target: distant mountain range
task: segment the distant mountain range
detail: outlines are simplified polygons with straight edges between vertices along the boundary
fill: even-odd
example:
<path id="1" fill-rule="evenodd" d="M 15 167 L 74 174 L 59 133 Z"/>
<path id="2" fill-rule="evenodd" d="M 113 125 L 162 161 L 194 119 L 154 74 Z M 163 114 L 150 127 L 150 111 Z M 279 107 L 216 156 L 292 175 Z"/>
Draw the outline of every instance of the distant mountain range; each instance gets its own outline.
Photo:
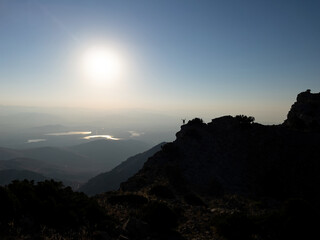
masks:
<path id="1" fill-rule="evenodd" d="M 152 156 L 157 152 L 161 150 L 161 147 L 166 143 L 160 143 L 154 147 L 144 152 L 131 157 L 110 171 L 108 172 L 102 173 L 97 176 L 90 179 L 87 183 L 80 187 L 79 191 L 81 191 L 89 195 L 93 195 L 113 190 L 117 190 L 120 186 L 120 183 L 125 181 L 136 173 L 142 168 L 144 163 L 148 160 L 148 158 Z"/>
<path id="2" fill-rule="evenodd" d="M 0 148 L 0 170 L 24 170 L 40 174 L 46 177 L 62 180 L 66 183 L 74 182 L 81 183 L 85 182 L 90 178 L 102 172 L 109 171 L 127 158 L 140 152 L 144 151 L 150 147 L 150 145 L 141 141 L 131 140 L 121 140 L 117 141 L 109 140 L 98 140 L 74 146 L 64 148 L 52 147 L 45 147 L 25 149 L 22 150 L 5 148 Z"/>

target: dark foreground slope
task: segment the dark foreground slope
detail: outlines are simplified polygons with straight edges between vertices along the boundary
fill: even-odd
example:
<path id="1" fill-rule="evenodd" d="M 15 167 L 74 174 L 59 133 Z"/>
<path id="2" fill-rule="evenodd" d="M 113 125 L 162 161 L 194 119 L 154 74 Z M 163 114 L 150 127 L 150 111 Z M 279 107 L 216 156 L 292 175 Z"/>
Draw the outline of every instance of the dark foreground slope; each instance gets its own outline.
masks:
<path id="1" fill-rule="evenodd" d="M 101 195 L 100 199 L 115 217 L 123 221 L 124 235 L 129 239 L 149 239 L 150 231 L 159 233 L 153 239 L 306 239 L 315 234 L 319 217 L 320 188 L 318 187 L 320 166 L 320 133 L 318 128 L 320 111 L 320 103 L 317 99 L 318 94 L 312 94 L 308 91 L 298 95 L 297 101 L 292 107 L 284 124 L 273 126 L 266 126 L 252 122 L 253 118 L 242 116 L 233 117 L 229 116 L 218 118 L 207 124 L 203 123 L 201 119 L 195 119 L 182 126 L 175 141 L 167 144 L 145 163 L 144 167 L 133 177 L 121 184 L 121 191 Z M 163 231 L 169 235 L 161 238 Z"/>
<path id="2" fill-rule="evenodd" d="M 101 193 L 105 192 L 119 189 L 121 183 L 125 181 L 130 177 L 131 177 L 136 173 L 142 168 L 144 163 L 148 160 L 148 158 L 152 156 L 162 148 L 160 147 L 166 143 L 161 143 L 150 149 L 144 152 L 131 157 L 126 160 L 110 171 L 108 172 L 102 173 L 92 178 L 86 183 L 82 186 L 80 188 L 78 191 L 83 192 L 90 196 Z"/>
<path id="3" fill-rule="evenodd" d="M 39 182 L 35 185 L 33 181 L 19 181 L 17 180 L 4 187 L 0 186 L 0 239 L 74 239 L 115 239 L 118 235 L 115 227 L 116 222 L 106 215 L 104 210 L 98 204 L 94 199 L 87 197 L 84 193 L 73 192 L 70 187 L 64 187 L 61 182 L 52 181 L 54 180 Z M 109 234 L 115 238 L 100 238 Z"/>
<path id="4" fill-rule="evenodd" d="M 217 195 L 222 191 L 226 193 L 253 196 L 290 197 L 314 195 L 314 192 L 319 190 L 315 184 L 319 180 L 320 160 L 320 151 L 319 147 L 320 137 L 319 132 L 299 131 L 282 126 L 265 126 L 253 123 L 242 122 L 240 118 L 234 118 L 230 116 L 214 119 L 208 125 L 196 119 L 183 126 L 175 141 L 164 146 L 162 151 L 153 156 L 139 173 L 120 186 L 126 191 L 137 191 L 153 185 L 155 181 L 160 181 L 164 179 L 178 190 L 185 191 L 190 190 L 206 195 Z"/>
<path id="5" fill-rule="evenodd" d="M 178 190 L 185 191 L 194 191 L 204 195 L 216 195 L 222 192 L 233 194 L 240 194 L 248 196 L 267 196 L 276 198 L 299 197 L 305 197 L 312 198 L 320 194 L 320 188 L 316 187 L 320 179 L 320 133 L 319 128 L 320 124 L 320 100 L 317 94 L 312 94 L 308 91 L 298 95 L 297 101 L 292 107 L 284 124 L 275 126 L 269 126 L 253 123 L 252 119 L 245 116 L 239 116 L 235 117 L 227 116 L 215 119 L 207 125 L 199 119 L 195 119 L 182 126 L 175 141 L 164 146 L 162 150 L 148 160 L 141 171 L 120 186 L 125 191 L 138 191 L 153 185 L 157 181 L 166 181 Z M 299 123 L 298 128 L 294 121 Z"/>

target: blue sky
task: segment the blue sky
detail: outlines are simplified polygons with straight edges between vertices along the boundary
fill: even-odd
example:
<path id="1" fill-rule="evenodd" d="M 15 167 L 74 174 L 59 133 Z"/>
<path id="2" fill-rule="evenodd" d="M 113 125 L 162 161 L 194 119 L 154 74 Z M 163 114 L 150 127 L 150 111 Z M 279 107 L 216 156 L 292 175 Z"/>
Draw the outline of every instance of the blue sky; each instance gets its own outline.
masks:
<path id="1" fill-rule="evenodd" d="M 245 0 L 197 1 L 185 0 L 121 1 L 94 1 L 0 0 L 0 105 L 19 105 L 49 107 L 77 107 L 109 109 L 142 109 L 182 116 L 211 118 L 226 114 L 246 114 L 255 116 L 259 122 L 282 122 L 285 116 L 298 93 L 307 89 L 320 92 L 320 1 Z M 125 77 L 115 83 L 96 84 L 92 81 L 82 79 L 82 73 L 78 63 L 84 51 L 92 45 L 111 46 L 120 53 L 126 64 L 123 69 Z"/>

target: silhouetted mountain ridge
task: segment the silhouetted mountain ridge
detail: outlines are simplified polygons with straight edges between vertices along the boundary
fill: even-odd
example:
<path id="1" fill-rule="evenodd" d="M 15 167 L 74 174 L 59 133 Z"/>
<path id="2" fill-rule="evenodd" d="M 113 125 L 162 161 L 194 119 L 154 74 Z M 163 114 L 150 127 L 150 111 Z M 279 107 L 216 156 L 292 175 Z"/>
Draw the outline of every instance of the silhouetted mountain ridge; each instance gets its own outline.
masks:
<path id="1" fill-rule="evenodd" d="M 248 121 L 246 116 L 226 116 L 214 119 L 208 124 L 203 123 L 201 119 L 195 119 L 182 126 L 180 131 L 176 135 L 176 140 L 165 145 L 162 150 L 149 159 L 138 173 L 126 182 L 121 184 L 121 189 L 125 191 L 139 191 L 150 188 L 157 182 L 166 182 L 181 192 L 193 191 L 206 195 L 215 195 L 222 191 L 231 194 L 238 194 L 256 196 L 287 197 L 307 196 L 311 194 L 320 193 L 315 183 L 320 181 L 319 173 L 320 167 L 320 150 L 318 146 L 320 141 L 320 131 L 305 131 L 310 130 L 309 125 L 298 130 L 289 124 L 292 114 L 289 113 L 285 124 L 270 126 L 266 126 Z M 315 116 L 315 121 L 318 121 L 319 112 L 318 108 L 311 107 L 316 111 L 308 116 Z M 294 106 L 299 105 L 302 98 L 298 97 Z M 319 100 L 313 100 L 312 105 L 318 104 Z"/>

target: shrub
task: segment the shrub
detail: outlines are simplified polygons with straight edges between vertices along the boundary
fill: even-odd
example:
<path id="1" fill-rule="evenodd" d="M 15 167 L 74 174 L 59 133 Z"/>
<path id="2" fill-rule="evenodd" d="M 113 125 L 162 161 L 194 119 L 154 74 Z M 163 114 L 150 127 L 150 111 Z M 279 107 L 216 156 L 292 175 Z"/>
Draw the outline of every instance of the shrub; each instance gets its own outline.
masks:
<path id="1" fill-rule="evenodd" d="M 0 232 L 4 232 L 7 227 L 7 223 L 12 222 L 16 215 L 16 213 L 19 209 L 19 203 L 15 196 L 9 191 L 4 187 L 0 187 Z"/>
<path id="2" fill-rule="evenodd" d="M 195 118 L 193 119 L 189 121 L 188 120 L 188 125 L 202 125 L 203 124 L 203 120 L 199 118 Z"/>
<path id="3" fill-rule="evenodd" d="M 255 120 L 255 118 L 251 116 L 247 117 L 249 116 L 241 115 L 237 115 L 235 118 L 238 120 L 240 124 L 244 124 L 247 125 L 252 124 Z"/>
<path id="4" fill-rule="evenodd" d="M 1 216 L 0 221 L 1 225 L 5 226 L 11 221 L 15 222 L 15 227 L 23 232 L 33 234 L 40 231 L 43 225 L 62 233 L 72 230 L 78 230 L 83 227 L 90 229 L 102 224 L 104 222 L 109 220 L 102 209 L 94 199 L 90 198 L 83 193 L 73 192 L 70 187 L 64 187 L 61 182 L 49 181 L 40 182 L 36 185 L 31 181 L 23 180 L 25 181 L 14 181 L 6 187 L 0 189 Z"/>

